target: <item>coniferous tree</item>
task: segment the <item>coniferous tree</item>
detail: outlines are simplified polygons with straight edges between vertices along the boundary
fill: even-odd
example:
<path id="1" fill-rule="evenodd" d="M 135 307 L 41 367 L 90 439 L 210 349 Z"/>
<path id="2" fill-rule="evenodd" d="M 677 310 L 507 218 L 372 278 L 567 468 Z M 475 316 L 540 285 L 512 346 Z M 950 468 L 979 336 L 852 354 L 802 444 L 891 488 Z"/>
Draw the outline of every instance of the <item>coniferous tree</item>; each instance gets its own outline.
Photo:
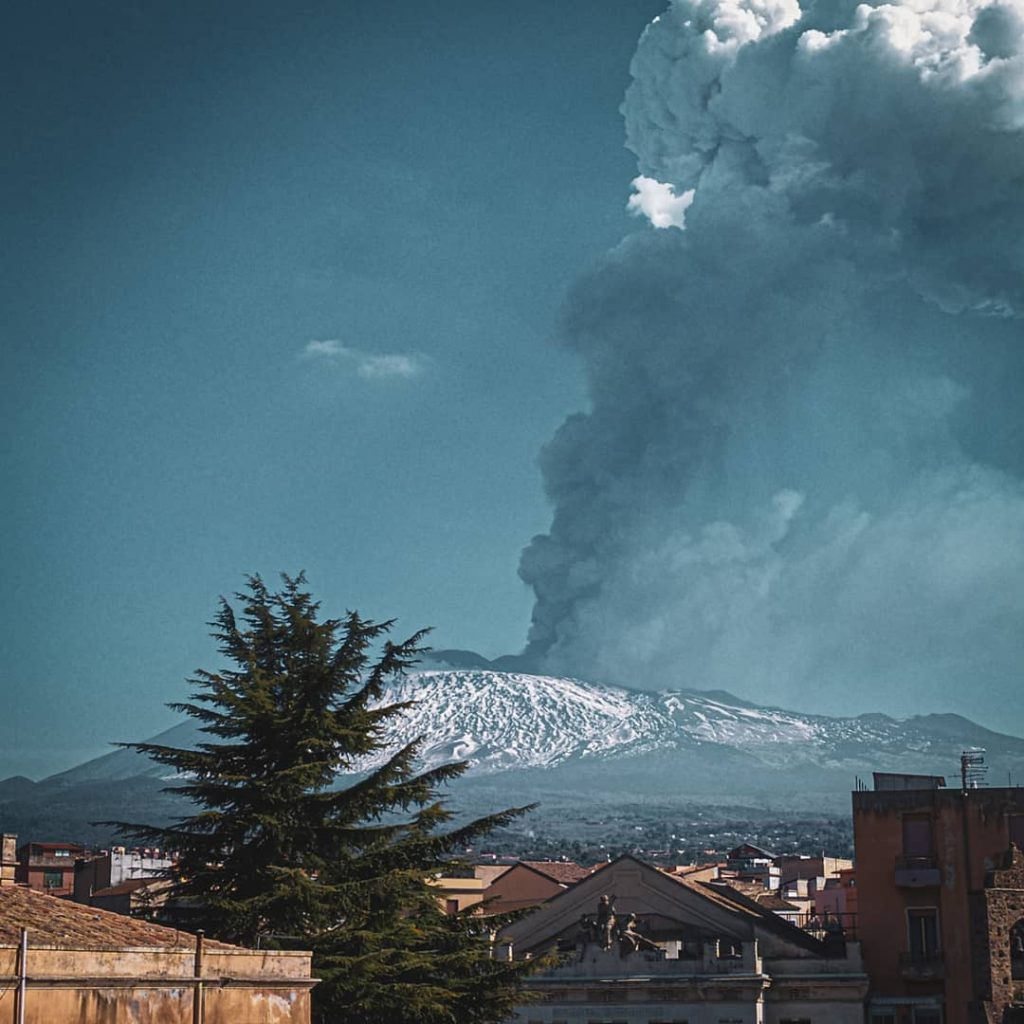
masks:
<path id="1" fill-rule="evenodd" d="M 313 948 L 315 973 L 324 980 L 314 991 L 315 1020 L 324 1024 L 483 1024 L 504 1019 L 513 1007 L 522 966 L 492 959 L 489 928 L 479 917 L 443 914 L 427 881 L 457 850 L 529 809 L 511 809 L 445 831 L 452 814 L 438 799 L 438 788 L 466 770 L 464 761 L 417 773 L 417 742 L 399 747 L 379 767 L 364 771 L 368 759 L 389 748 L 388 725 L 409 703 L 381 704 L 387 681 L 416 662 L 425 630 L 398 644 L 386 639 L 393 621 L 372 622 L 351 611 L 342 619 L 322 619 L 300 573 L 273 593 L 257 575 L 237 597 L 240 614 L 223 598 L 212 626 L 221 651 L 233 665 L 219 672 L 197 672 L 191 702 L 170 705 L 198 720 L 207 738 L 192 750 L 147 743 L 125 744 L 176 770 L 181 781 L 171 789 L 196 803 L 198 812 L 167 827 L 118 823 L 123 833 L 178 851 L 176 903 L 190 908 L 191 922 L 216 938 L 242 943 Z M 337 773 L 360 772 L 355 783 L 337 789 Z"/>

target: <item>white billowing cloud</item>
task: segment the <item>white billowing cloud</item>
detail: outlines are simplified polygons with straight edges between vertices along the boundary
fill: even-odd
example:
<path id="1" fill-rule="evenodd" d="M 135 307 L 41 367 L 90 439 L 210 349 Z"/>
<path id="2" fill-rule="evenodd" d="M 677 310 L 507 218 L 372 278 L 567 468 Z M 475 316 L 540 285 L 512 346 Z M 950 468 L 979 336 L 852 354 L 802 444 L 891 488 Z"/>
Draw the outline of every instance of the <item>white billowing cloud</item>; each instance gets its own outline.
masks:
<path id="1" fill-rule="evenodd" d="M 1024 307 L 1024 0 L 921 0 L 866 4 L 820 0 L 804 7 L 739 0 L 677 0 L 641 37 L 623 110 L 647 198 L 638 186 L 630 207 L 651 216 L 657 197 L 689 198 L 683 230 L 631 234 L 573 289 L 563 319 L 562 340 L 584 363 L 590 395 L 588 411 L 570 416 L 542 452 L 541 466 L 554 513 L 550 529 L 524 549 L 519 572 L 536 594 L 527 654 L 539 668 L 645 687 L 706 684 L 748 697 L 827 710 L 957 710 L 1024 731 L 1024 711 L 1001 720 L 999 708 L 1016 708 L 1024 642 Z"/>
<path id="2" fill-rule="evenodd" d="M 677 227 L 681 229 L 685 227 L 685 212 L 693 200 L 694 190 L 690 189 L 677 196 L 672 186 L 641 175 L 633 179 L 631 184 L 635 191 L 628 199 L 627 208 L 632 214 L 646 216 L 655 228 Z"/>
<path id="3" fill-rule="evenodd" d="M 392 378 L 411 379 L 423 373 L 426 367 L 426 358 L 416 353 L 401 353 L 379 354 L 371 353 L 346 345 L 335 339 L 309 341 L 303 350 L 303 359 L 345 363 L 352 366 L 359 377 L 369 380 L 380 380 Z"/>

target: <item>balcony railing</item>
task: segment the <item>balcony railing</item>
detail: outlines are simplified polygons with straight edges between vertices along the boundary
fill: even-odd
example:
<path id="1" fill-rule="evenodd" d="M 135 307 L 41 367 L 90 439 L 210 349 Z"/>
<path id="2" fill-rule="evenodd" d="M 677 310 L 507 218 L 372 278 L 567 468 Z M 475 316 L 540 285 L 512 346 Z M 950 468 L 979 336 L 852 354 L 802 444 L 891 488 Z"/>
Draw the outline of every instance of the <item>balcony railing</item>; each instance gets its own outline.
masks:
<path id="1" fill-rule="evenodd" d="M 803 913 L 786 917 L 793 923 L 816 938 L 823 940 L 829 937 L 838 937 L 848 939 L 857 939 L 857 915 L 853 913 L 830 913 L 823 914 Z"/>
<path id="2" fill-rule="evenodd" d="M 896 858 L 895 867 L 895 884 L 899 887 L 929 887 L 941 885 L 941 873 L 936 858 L 932 855 L 901 855 Z"/>
<path id="3" fill-rule="evenodd" d="M 51 868 L 59 868 L 70 872 L 74 870 L 74 860 L 67 857 L 59 857 L 46 854 L 47 855 L 36 855 L 29 858 L 25 862 L 30 869 Z"/>
<path id="4" fill-rule="evenodd" d="M 901 975 L 905 980 L 916 981 L 929 981 L 943 979 L 946 974 L 943 957 L 941 951 L 916 951 L 900 953 L 899 960 Z"/>

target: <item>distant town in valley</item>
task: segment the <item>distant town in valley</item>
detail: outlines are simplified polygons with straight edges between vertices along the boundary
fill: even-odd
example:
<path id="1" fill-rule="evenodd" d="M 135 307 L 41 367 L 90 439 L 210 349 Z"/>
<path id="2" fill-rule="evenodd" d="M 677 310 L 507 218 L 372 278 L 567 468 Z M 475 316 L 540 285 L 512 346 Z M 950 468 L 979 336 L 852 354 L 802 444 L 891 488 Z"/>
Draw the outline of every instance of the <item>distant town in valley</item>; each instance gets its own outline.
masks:
<path id="1" fill-rule="evenodd" d="M 1024 993 L 1024 788 L 988 786 L 984 751 L 962 751 L 957 778 L 879 771 L 852 789 L 852 817 L 778 816 L 755 808 L 606 810 L 559 825 L 539 812 L 497 832 L 427 878 L 441 912 L 494 921 L 494 955 L 512 964 L 542 958 L 522 979 L 522 1007 L 509 1021 L 548 1024 L 727 1020 L 744 1024 L 971 1024 L 985 1021 L 1018 1022 Z M 307 955 L 265 951 L 256 959 L 244 948 L 188 937 L 194 906 L 176 898 L 176 853 L 112 844 L 101 850 L 45 832 L 29 837 L 4 833 L 0 863 L 0 946 L 20 943 L 10 986 L 0 994 L 0 1016 L 6 1006 L 32 1024 L 59 1020 L 63 998 L 129 1000 L 152 984 L 156 972 L 171 986 L 192 977 L 195 996 L 168 995 L 176 1020 L 238 1020 L 272 994 L 287 994 L 294 1022 L 307 1021 L 309 992 L 315 987 Z M 89 949 L 63 958 L 45 982 L 26 967 L 70 940 Z M 116 997 L 94 975 L 119 973 Z M 230 996 L 216 993 L 230 972 Z M 729 1016 L 702 1017 L 708 1005 Z"/>
<path id="2" fill-rule="evenodd" d="M 514 856 L 532 860 L 556 860 L 566 858 L 590 866 L 628 853 L 660 866 L 722 859 L 739 844 L 746 842 L 786 854 L 814 851 L 833 857 L 853 857 L 852 825 L 849 817 L 782 816 L 767 814 L 757 808 L 637 807 L 621 806 L 574 818 L 568 815 L 549 814 L 541 807 L 516 825 L 497 831 L 484 846 L 470 852 L 474 855 Z"/>

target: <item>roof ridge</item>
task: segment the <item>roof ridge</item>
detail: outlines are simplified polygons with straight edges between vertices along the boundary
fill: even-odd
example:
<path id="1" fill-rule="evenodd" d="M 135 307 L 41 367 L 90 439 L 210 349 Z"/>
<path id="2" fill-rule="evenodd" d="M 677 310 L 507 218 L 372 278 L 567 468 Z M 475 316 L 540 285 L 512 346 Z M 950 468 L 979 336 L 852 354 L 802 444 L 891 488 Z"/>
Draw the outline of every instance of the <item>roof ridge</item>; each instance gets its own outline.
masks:
<path id="1" fill-rule="evenodd" d="M 196 939 L 195 933 L 166 925 L 150 922 L 53 896 L 20 885 L 0 887 L 0 945 L 16 945 L 24 927 L 39 945 L 70 946 L 85 946 L 99 948 L 143 947 L 181 949 L 192 948 Z M 213 939 L 206 939 L 207 948 L 225 951 L 247 948 Z"/>

